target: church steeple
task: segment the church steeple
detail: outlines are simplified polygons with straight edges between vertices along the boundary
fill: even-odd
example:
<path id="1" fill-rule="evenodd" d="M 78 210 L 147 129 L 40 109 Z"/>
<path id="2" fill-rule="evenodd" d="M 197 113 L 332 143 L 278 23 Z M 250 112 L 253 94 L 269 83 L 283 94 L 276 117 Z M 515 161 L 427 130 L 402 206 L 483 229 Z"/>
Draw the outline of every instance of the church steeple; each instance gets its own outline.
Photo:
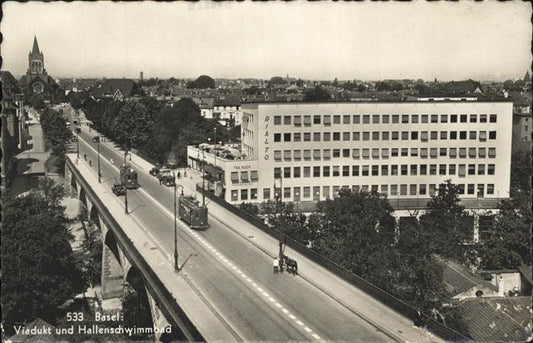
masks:
<path id="1" fill-rule="evenodd" d="M 36 37 L 35 35 L 34 37 L 33 47 L 31 53 L 31 54 L 35 55 L 40 54 L 40 52 L 38 44 Z"/>

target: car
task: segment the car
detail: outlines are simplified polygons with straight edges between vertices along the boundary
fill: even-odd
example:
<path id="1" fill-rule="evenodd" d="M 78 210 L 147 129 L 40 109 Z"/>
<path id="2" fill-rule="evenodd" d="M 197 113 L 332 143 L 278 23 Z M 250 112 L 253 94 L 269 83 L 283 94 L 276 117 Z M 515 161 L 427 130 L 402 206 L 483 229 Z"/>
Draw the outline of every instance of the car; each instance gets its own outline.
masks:
<path id="1" fill-rule="evenodd" d="M 94 143 L 98 143 L 100 141 L 100 137 L 98 136 L 94 136 L 92 139 L 92 140 Z"/>
<path id="2" fill-rule="evenodd" d="M 120 183 L 117 183 L 112 186 L 112 192 L 117 196 L 125 195 L 126 189 L 124 185 Z"/>
<path id="3" fill-rule="evenodd" d="M 159 169 L 157 167 L 153 167 L 149 172 L 149 174 L 155 177 L 157 177 L 159 173 Z"/>

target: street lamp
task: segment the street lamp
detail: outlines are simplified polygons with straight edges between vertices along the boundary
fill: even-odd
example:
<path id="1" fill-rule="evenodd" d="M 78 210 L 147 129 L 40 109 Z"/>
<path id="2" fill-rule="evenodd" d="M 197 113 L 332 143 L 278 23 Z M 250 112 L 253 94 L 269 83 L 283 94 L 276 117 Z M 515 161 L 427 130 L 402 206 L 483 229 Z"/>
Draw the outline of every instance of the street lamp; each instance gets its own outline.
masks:
<path id="1" fill-rule="evenodd" d="M 101 183 L 101 177 L 100 160 L 100 152 L 99 148 L 100 142 L 100 136 L 98 136 L 96 137 L 97 141 L 97 149 L 98 155 L 97 160 L 98 178 L 98 182 Z"/>
<path id="2" fill-rule="evenodd" d="M 174 171 L 172 171 L 172 172 L 174 179 L 173 185 L 174 197 L 174 204 L 173 202 L 174 208 L 174 267 L 175 271 L 179 271 L 178 257 L 177 240 L 177 222 L 176 201 L 177 188 L 176 181 L 176 175 Z M 183 196 L 183 186 L 179 186 L 181 187 L 181 196 Z"/>
<path id="3" fill-rule="evenodd" d="M 76 128 L 76 142 L 77 154 L 77 158 L 79 158 L 79 132 Z"/>
<path id="4" fill-rule="evenodd" d="M 124 187 L 125 193 L 125 214 L 129 214 L 128 211 L 128 198 L 127 194 L 128 194 L 126 182 L 126 175 L 123 175 L 122 178 L 122 183 Z M 122 167 L 124 171 L 123 173 L 127 172 L 128 169 L 127 164 L 127 157 L 126 159 L 127 153 L 127 147 L 125 147 L 124 158 L 124 163 L 123 167 Z"/>
<path id="5" fill-rule="evenodd" d="M 205 152 L 206 151 L 202 150 L 202 206 L 206 207 L 205 206 Z"/>

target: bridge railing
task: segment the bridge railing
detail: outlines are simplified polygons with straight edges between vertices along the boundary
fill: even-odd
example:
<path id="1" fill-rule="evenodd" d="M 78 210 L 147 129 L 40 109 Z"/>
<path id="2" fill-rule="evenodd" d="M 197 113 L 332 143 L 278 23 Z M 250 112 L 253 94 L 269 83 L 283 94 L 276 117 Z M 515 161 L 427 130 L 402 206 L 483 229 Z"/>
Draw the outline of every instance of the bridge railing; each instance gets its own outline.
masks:
<path id="1" fill-rule="evenodd" d="M 206 341 L 186 315 L 170 292 L 137 249 L 132 242 L 105 205 L 96 194 L 69 158 L 66 158 L 66 165 L 84 189 L 86 195 L 98 210 L 104 221 L 117 237 L 117 243 L 130 262 L 138 268 L 144 279 L 147 288 L 160 299 L 173 299 L 176 301 L 162 302 L 159 306 L 166 318 L 173 318 L 177 325 L 191 341 Z"/>
<path id="2" fill-rule="evenodd" d="M 382 289 L 345 269 L 341 266 L 312 250 L 289 236 L 285 236 L 286 244 L 299 253 L 343 279 L 401 314 L 409 318 L 413 321 L 418 318 L 418 311 L 411 306 Z M 197 184 L 196 189 L 200 194 L 204 193 L 207 198 L 253 225 L 274 238 L 279 239 L 281 234 L 280 232 L 270 227 L 259 219 L 251 215 L 228 203 L 223 199 L 214 195 L 213 193 L 202 189 L 201 185 Z M 426 327 L 437 335 L 449 341 L 456 341 L 454 342 L 467 341 L 470 339 L 458 332 L 427 316 L 423 315 Z"/>

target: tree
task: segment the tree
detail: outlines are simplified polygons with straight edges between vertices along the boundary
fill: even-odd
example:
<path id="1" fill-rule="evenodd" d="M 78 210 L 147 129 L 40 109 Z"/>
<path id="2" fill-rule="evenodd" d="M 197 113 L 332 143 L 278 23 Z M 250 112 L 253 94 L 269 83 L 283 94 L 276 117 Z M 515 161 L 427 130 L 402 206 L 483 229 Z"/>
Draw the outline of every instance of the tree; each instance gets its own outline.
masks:
<path id="1" fill-rule="evenodd" d="M 72 132 L 66 127 L 66 119 L 58 112 L 49 108 L 44 111 L 40 118 L 41 124 L 46 141 L 51 145 L 52 154 L 57 157 L 57 166 L 60 173 L 64 172 L 65 155 L 67 148 L 67 142 L 72 138 Z"/>
<path id="2" fill-rule="evenodd" d="M 327 90 L 319 85 L 318 85 L 313 88 L 306 91 L 304 98 L 304 101 L 309 102 L 316 102 L 329 101 L 331 97 L 331 96 Z"/>
<path id="3" fill-rule="evenodd" d="M 243 211 L 247 213 L 252 216 L 256 217 L 258 215 L 259 211 L 259 209 L 257 205 L 250 203 L 246 203 L 244 202 L 240 204 L 239 208 Z"/>
<path id="4" fill-rule="evenodd" d="M 493 225 L 490 229 L 485 240 L 480 250 L 481 266 L 484 269 L 513 269 L 522 264 L 532 265 L 531 246 L 531 226 L 533 222 L 533 217 L 531 211 L 531 201 L 529 196 L 524 194 L 519 194 L 514 198 L 508 199 L 501 201 L 498 207 L 500 211 L 496 217 Z"/>
<path id="5" fill-rule="evenodd" d="M 127 102 L 120 109 L 117 115 L 113 118 L 112 125 L 116 137 L 119 137 L 121 142 L 125 145 L 140 147 L 145 146 L 151 139 L 151 132 L 153 125 L 153 120 L 147 110 L 145 105 L 139 102 Z"/>
<path id="6" fill-rule="evenodd" d="M 215 81 L 209 76 L 205 75 L 201 75 L 195 80 L 188 83 L 187 84 L 187 88 L 202 89 L 207 89 L 205 88 L 214 89 L 215 87 Z"/>
<path id="7" fill-rule="evenodd" d="M 285 85 L 286 83 L 286 82 L 282 77 L 278 76 L 273 76 L 269 81 L 269 85 L 270 87 L 280 85 Z"/>
<path id="8" fill-rule="evenodd" d="M 3 206 L 2 241 L 2 271 L 3 277 L 1 297 L 3 307 L 4 323 L 7 328 L 28 322 L 40 317 L 53 323 L 61 312 L 60 308 L 65 302 L 84 290 L 86 285 L 82 273 L 76 264 L 70 243 L 71 236 L 68 229 L 63 207 L 55 204 L 56 200 L 48 201 L 38 192 L 31 192 L 25 196 L 5 198 Z"/>
<path id="9" fill-rule="evenodd" d="M 426 213 L 420 217 L 421 225 L 425 228 L 426 238 L 430 245 L 430 251 L 459 261 L 463 260 L 463 243 L 472 237 L 472 229 L 468 228 L 466 221 L 465 222 L 466 213 L 463 207 L 459 205 L 458 186 L 448 181 L 439 185 L 438 194 L 432 196 L 430 201 L 426 204 Z"/>

